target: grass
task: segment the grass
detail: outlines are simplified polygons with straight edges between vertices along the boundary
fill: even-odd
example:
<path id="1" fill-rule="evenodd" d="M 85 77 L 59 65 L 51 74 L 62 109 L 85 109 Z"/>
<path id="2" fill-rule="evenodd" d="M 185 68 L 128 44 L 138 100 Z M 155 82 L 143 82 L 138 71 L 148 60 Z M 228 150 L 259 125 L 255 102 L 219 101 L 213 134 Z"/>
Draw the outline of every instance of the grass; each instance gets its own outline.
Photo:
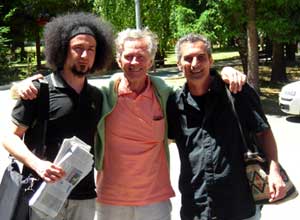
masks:
<path id="1" fill-rule="evenodd" d="M 214 60 L 214 61 L 225 60 L 239 58 L 239 53 L 235 51 L 228 51 L 226 52 L 213 52 L 212 56 Z"/>

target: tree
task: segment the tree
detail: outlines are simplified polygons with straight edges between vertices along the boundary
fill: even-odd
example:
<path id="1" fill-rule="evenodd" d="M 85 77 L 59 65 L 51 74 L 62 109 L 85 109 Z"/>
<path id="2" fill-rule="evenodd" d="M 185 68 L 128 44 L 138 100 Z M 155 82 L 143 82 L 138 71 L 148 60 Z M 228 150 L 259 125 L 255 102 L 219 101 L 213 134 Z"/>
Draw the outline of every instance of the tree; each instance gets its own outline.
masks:
<path id="1" fill-rule="evenodd" d="M 300 9 L 300 2 L 297 0 L 272 0 L 274 1 L 261 0 L 258 9 L 258 20 L 257 24 L 258 28 L 264 32 L 270 38 L 273 43 L 272 68 L 271 81 L 276 82 L 281 81 L 283 82 L 287 80 L 286 69 L 285 55 L 284 50 L 284 45 L 287 44 L 294 43 L 299 40 L 300 22 L 300 18 L 298 13 Z"/>
<path id="2" fill-rule="evenodd" d="M 236 0 L 208 0 L 205 14 L 211 15 L 205 17 L 201 15 L 201 18 L 206 18 L 204 19 L 198 20 L 199 22 L 198 26 L 201 27 L 202 26 L 203 31 L 201 32 L 208 33 L 215 38 L 210 38 L 217 42 L 221 45 L 225 45 L 230 42 L 233 42 L 237 49 L 239 53 L 243 68 L 244 72 L 247 73 L 248 65 L 247 32 L 247 19 L 244 1 Z"/>
<path id="3" fill-rule="evenodd" d="M 11 80 L 9 79 L 14 79 L 18 76 L 19 72 L 14 68 L 9 64 L 11 64 L 11 60 L 9 44 L 10 44 L 11 40 L 7 37 L 10 30 L 9 27 L 3 26 L 0 25 L 0 84 L 4 84 L 9 82 Z M 3 8 L 4 7 L 0 6 L 0 10 L 2 17 L 2 21 L 4 21 L 7 19 L 9 19 L 12 14 L 12 11 L 8 12 L 7 14 L 3 14 L 2 10 Z"/>
<path id="4" fill-rule="evenodd" d="M 122 30 L 127 27 L 135 27 L 135 12 L 134 1 L 132 0 L 95 0 L 93 6 L 93 11 L 98 14 L 102 16 L 113 24 L 116 31 L 118 32 Z"/>
<path id="5" fill-rule="evenodd" d="M 9 66 L 9 60 L 7 54 L 8 56 L 9 51 L 8 42 L 10 41 L 4 36 L 9 32 L 9 28 L 8 27 L 0 26 L 0 73 L 2 76 L 3 71 L 7 71 L 6 70 Z"/>
<path id="6" fill-rule="evenodd" d="M 171 31 L 172 31 L 174 39 L 177 39 L 184 35 L 188 34 L 189 33 L 195 32 L 194 23 L 196 19 L 197 19 L 196 14 L 193 10 L 180 5 L 178 5 L 173 7 L 170 18 Z"/>
<path id="7" fill-rule="evenodd" d="M 267 0 L 254 1 L 224 0 L 220 0 L 216 1 L 210 0 L 208 6 L 207 10 L 215 12 L 213 19 L 216 26 L 222 26 L 223 31 L 216 33 L 214 28 L 209 27 L 210 29 L 206 32 L 215 32 L 218 39 L 226 40 L 233 39 L 237 46 L 241 59 L 244 71 L 247 73 L 255 74 L 256 70 L 256 52 L 255 39 L 257 34 L 254 27 L 254 23 L 261 34 L 264 33 L 264 35 L 268 36 L 273 43 L 272 75 L 271 78 L 272 81 L 286 81 L 284 50 L 283 44 L 297 42 L 299 39 L 300 18 L 298 12 L 300 9 L 300 2 L 297 0 L 275 0 L 271 1 Z M 256 16 L 249 17 L 251 11 L 249 8 L 256 9 Z M 251 81 L 255 86 L 258 76 L 253 75 Z M 248 63 L 248 54 L 251 59 L 251 63 Z M 253 42 L 247 48 L 247 42 Z M 249 4 L 257 4 L 253 7 Z M 248 71 L 249 66 L 255 70 L 252 69 Z M 248 28 L 248 34 L 246 31 Z"/>
<path id="8" fill-rule="evenodd" d="M 143 27 L 148 27 L 154 32 L 158 35 L 159 41 L 159 52 L 164 58 L 165 53 L 169 46 L 169 43 L 172 39 L 172 35 L 170 30 L 169 21 L 171 10 L 165 10 L 167 9 L 171 9 L 172 5 L 175 0 L 145 0 L 140 2 L 141 10 L 141 18 Z M 133 0 L 95 0 L 94 3 L 93 11 L 98 14 L 102 16 L 107 20 L 111 22 L 114 26 L 116 31 L 118 32 L 126 28 L 135 28 L 135 6 Z"/>
<path id="9" fill-rule="evenodd" d="M 247 80 L 251 86 L 252 85 L 257 91 L 259 91 L 259 87 L 258 66 L 258 36 L 256 26 L 256 1 L 252 0 L 246 0 L 246 4 L 245 5 L 248 18 L 247 21 L 247 47 L 248 53 L 247 65 L 248 63 L 247 70 Z"/>

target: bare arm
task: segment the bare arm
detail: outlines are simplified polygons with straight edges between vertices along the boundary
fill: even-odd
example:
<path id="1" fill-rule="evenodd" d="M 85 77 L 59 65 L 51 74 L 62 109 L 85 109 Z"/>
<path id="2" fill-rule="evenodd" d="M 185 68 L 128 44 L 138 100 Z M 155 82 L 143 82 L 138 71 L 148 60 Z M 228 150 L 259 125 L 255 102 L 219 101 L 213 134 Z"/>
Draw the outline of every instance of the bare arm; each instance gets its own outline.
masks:
<path id="1" fill-rule="evenodd" d="M 280 169 L 278 161 L 277 148 L 276 142 L 271 129 L 270 129 L 257 134 L 257 139 L 265 154 L 269 164 L 269 176 L 268 176 L 270 195 L 270 202 L 272 202 L 282 198 L 286 193 L 285 184 L 280 174 Z"/>
<path id="2" fill-rule="evenodd" d="M 34 170 L 44 181 L 49 182 L 54 182 L 60 179 L 64 176 L 64 171 L 59 167 L 52 163 L 48 161 L 41 160 L 30 151 L 21 139 L 26 131 L 26 128 L 18 126 L 12 123 L 10 125 L 10 129 L 4 136 L 3 141 L 3 145 L 6 150 L 18 160 L 28 167 Z"/>
<path id="3" fill-rule="evenodd" d="M 242 88 L 246 81 L 246 75 L 239 71 L 231 67 L 224 67 L 223 69 L 222 67 L 221 74 L 220 72 L 222 78 L 225 83 L 229 84 L 229 90 L 234 93 L 240 92 L 242 89 Z"/>

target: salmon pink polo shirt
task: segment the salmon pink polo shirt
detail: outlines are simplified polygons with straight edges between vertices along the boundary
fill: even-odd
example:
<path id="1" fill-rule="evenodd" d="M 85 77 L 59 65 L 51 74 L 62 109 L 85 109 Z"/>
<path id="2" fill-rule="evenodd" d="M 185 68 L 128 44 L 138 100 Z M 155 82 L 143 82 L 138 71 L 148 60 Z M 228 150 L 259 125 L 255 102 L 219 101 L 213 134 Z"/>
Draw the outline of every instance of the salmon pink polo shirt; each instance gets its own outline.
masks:
<path id="1" fill-rule="evenodd" d="M 98 201 L 105 204 L 124 206 L 141 206 L 163 201 L 167 200 L 175 195 L 171 185 L 169 175 L 169 171 L 164 144 L 165 124 L 165 119 L 159 103 L 155 95 L 151 81 L 147 77 L 147 85 L 144 91 L 138 95 L 127 87 L 128 82 L 123 75 L 118 88 L 118 98 L 116 106 L 111 113 L 105 120 L 105 149 L 103 170 L 97 186 L 98 196 Z"/>

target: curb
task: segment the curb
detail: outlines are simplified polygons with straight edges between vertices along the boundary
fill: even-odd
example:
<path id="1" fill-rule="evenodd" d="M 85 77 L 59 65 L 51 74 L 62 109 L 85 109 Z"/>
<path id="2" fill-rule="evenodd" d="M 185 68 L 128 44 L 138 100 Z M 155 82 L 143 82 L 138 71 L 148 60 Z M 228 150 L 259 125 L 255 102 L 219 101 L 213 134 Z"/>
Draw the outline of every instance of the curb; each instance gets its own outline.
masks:
<path id="1" fill-rule="evenodd" d="M 10 84 L 8 84 L 0 86 L 0 90 L 6 90 L 11 89 L 9 88 L 13 85 L 12 84 L 11 82 Z"/>

